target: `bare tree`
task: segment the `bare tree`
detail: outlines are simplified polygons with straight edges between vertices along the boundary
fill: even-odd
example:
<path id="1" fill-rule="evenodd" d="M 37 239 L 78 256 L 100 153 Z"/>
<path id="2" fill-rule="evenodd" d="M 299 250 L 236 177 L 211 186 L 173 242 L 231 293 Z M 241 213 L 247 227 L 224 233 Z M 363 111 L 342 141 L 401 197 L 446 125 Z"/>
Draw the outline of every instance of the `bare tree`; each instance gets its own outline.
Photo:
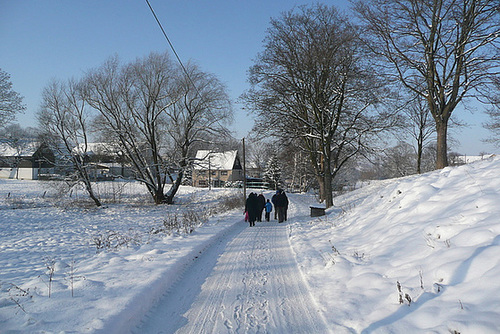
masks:
<path id="1" fill-rule="evenodd" d="M 172 103 L 172 94 L 169 89 L 173 80 L 172 64 L 167 55 L 150 54 L 150 56 L 125 66 L 120 65 L 117 57 L 111 58 L 100 67 L 89 72 L 85 78 L 86 101 L 100 113 L 96 124 L 98 129 L 108 134 L 110 143 L 117 143 L 134 171 L 136 179 L 146 185 L 147 189 L 157 204 L 165 202 L 164 189 L 166 184 L 168 167 L 163 159 L 162 153 L 165 149 L 165 133 L 166 123 L 162 114 L 166 107 Z"/>
<path id="2" fill-rule="evenodd" d="M 166 203 L 171 203 L 182 181 L 182 177 L 192 163 L 191 158 L 195 156 L 194 150 L 199 147 L 214 147 L 223 146 L 225 141 L 230 139 L 230 134 L 225 125 L 232 121 L 232 106 L 225 87 L 214 75 L 203 72 L 195 65 L 190 63 L 184 69 L 178 68 L 174 85 L 175 96 L 177 97 L 169 107 L 165 109 L 165 113 L 168 126 L 166 132 L 170 145 L 167 153 L 170 161 L 175 164 L 178 175 L 171 188 L 166 195 Z"/>
<path id="3" fill-rule="evenodd" d="M 181 183 L 185 170 L 190 164 L 189 157 L 194 146 L 201 141 L 208 141 L 211 135 L 215 136 L 222 131 L 221 121 L 230 115 L 229 104 L 224 88 L 214 76 L 201 72 L 194 66 L 187 66 L 188 75 L 171 61 L 167 53 L 160 54 L 152 53 L 149 56 L 124 66 L 120 65 L 117 58 L 112 58 L 100 67 L 88 73 L 85 79 L 88 103 L 100 113 L 98 123 L 102 132 L 106 133 L 112 142 L 117 142 L 135 172 L 137 180 L 145 184 L 156 204 L 171 203 Z M 165 194 L 165 188 L 169 180 L 173 182 L 169 191 Z"/>
<path id="4" fill-rule="evenodd" d="M 384 177 L 388 178 L 408 176 L 416 173 L 416 165 L 415 161 L 416 156 L 413 149 L 412 145 L 405 142 L 400 142 L 395 146 L 386 150 L 384 153 L 383 163 L 382 166 L 385 174 Z"/>
<path id="5" fill-rule="evenodd" d="M 25 105 L 22 103 L 23 97 L 17 92 L 12 89 L 12 83 L 10 80 L 10 75 L 4 71 L 0 69 L 0 129 L 6 125 L 15 118 L 15 114 L 23 112 L 26 108 Z"/>
<path id="6" fill-rule="evenodd" d="M 315 183 L 317 186 L 317 180 L 315 180 L 308 163 L 307 162 L 307 155 L 302 151 L 293 149 L 293 147 L 287 147 L 282 155 L 284 164 L 283 168 L 284 170 L 284 174 L 288 177 L 287 181 L 289 181 L 288 186 L 289 190 L 297 192 L 307 192 Z"/>
<path id="7" fill-rule="evenodd" d="M 278 146 L 273 143 L 266 140 L 268 138 L 257 139 L 249 138 L 246 143 L 246 158 L 247 168 L 252 168 L 259 172 L 261 177 L 267 166 L 270 157 L 278 151 Z"/>
<path id="8" fill-rule="evenodd" d="M 492 135 L 492 137 L 485 140 L 487 142 L 492 143 L 498 147 L 499 145 L 500 147 L 500 109 L 497 109 L 493 108 L 487 111 L 487 112 L 490 117 L 490 120 L 486 123 L 484 125 L 485 128 L 491 131 Z"/>
<path id="9" fill-rule="evenodd" d="M 491 131 L 492 137 L 485 141 L 495 144 L 497 147 L 500 146 L 500 77 L 495 80 L 495 85 L 497 89 L 497 92 L 495 96 L 493 105 L 487 112 L 490 118 L 489 121 L 484 124 L 484 127 Z"/>
<path id="10" fill-rule="evenodd" d="M 373 107 L 380 103 L 386 92 L 382 88 L 384 83 L 379 80 L 372 69 L 359 43 L 356 29 L 334 8 L 318 4 L 310 7 L 304 6 L 286 13 L 280 19 L 271 19 L 271 26 L 268 30 L 263 52 L 257 56 L 255 64 L 250 71 L 250 81 L 253 87 L 243 97 L 257 115 L 257 123 L 266 122 L 269 126 L 255 130 L 275 136 L 283 143 L 292 141 L 306 153 L 320 188 L 320 197 L 328 207 L 333 206 L 332 181 L 336 174 L 349 159 L 368 148 L 368 143 L 375 141 L 376 134 L 391 123 L 392 118 Z"/>
<path id="11" fill-rule="evenodd" d="M 432 118 L 427 103 L 419 96 L 414 97 L 416 98 L 410 100 L 406 108 L 403 109 L 406 116 L 407 122 L 405 133 L 410 133 L 412 139 L 414 139 L 416 148 L 416 172 L 420 174 L 422 171 L 422 161 L 425 147 L 429 144 L 435 134 L 435 126 L 433 125 Z"/>
<path id="12" fill-rule="evenodd" d="M 88 150 L 90 129 L 89 128 L 90 114 L 84 99 L 81 94 L 80 83 L 70 79 L 67 84 L 59 82 L 54 80 L 45 87 L 42 93 L 42 106 L 37 116 L 45 139 L 51 148 L 57 152 L 63 157 L 67 157 L 71 162 L 76 171 L 76 181 L 83 183 L 89 196 L 94 202 L 97 207 L 102 205 L 92 186 L 92 182 L 89 170 L 90 166 L 85 161 L 85 156 Z"/>
<path id="13" fill-rule="evenodd" d="M 20 124 L 14 123 L 4 127 L 4 128 L 0 129 L 0 137 L 4 139 L 15 141 L 15 142 L 25 140 L 36 141 L 38 134 L 38 129 L 31 127 L 22 128 Z"/>
<path id="14" fill-rule="evenodd" d="M 498 75 L 500 63 L 500 13 L 498 0 L 436 0 L 432 1 L 416 0 L 357 0 L 355 9 L 365 24 L 366 39 L 375 53 L 384 61 L 379 71 L 384 71 L 426 101 L 430 112 L 434 119 L 437 136 L 437 152 L 436 165 L 438 169 L 447 166 L 447 136 L 449 120 L 457 106 L 467 98 L 473 97 L 488 102 L 494 77 Z"/>

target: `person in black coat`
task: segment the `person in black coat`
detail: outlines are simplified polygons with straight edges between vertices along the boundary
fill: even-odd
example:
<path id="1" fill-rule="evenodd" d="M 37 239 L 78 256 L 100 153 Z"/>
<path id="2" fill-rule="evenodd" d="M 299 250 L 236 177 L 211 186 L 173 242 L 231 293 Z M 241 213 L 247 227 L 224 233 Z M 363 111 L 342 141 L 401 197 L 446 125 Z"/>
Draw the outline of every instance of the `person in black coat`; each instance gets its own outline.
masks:
<path id="1" fill-rule="evenodd" d="M 265 197 L 262 193 L 258 195 L 258 209 L 257 220 L 258 222 L 262 222 L 262 217 L 263 211 L 265 207 L 266 201 Z"/>
<path id="2" fill-rule="evenodd" d="M 272 196 L 271 201 L 272 203 L 275 208 L 274 214 L 274 218 L 275 220 L 278 219 L 277 216 L 278 215 L 278 211 L 276 207 L 276 200 L 278 196 L 279 192 L 279 190 Z"/>
<path id="3" fill-rule="evenodd" d="M 255 226 L 255 222 L 257 218 L 259 205 L 258 202 L 258 198 L 256 194 L 254 193 L 250 193 L 246 201 L 245 206 L 245 210 L 248 214 L 248 219 L 250 226 Z"/>
<path id="4" fill-rule="evenodd" d="M 284 221 L 287 221 L 287 214 L 289 202 L 288 198 L 285 192 L 283 191 L 284 200 L 285 204 L 284 209 Z"/>
<path id="5" fill-rule="evenodd" d="M 275 206 L 276 210 L 278 213 L 278 219 L 279 223 L 281 223 L 287 219 L 287 210 L 289 202 L 287 197 L 283 190 L 279 190 L 275 200 Z"/>

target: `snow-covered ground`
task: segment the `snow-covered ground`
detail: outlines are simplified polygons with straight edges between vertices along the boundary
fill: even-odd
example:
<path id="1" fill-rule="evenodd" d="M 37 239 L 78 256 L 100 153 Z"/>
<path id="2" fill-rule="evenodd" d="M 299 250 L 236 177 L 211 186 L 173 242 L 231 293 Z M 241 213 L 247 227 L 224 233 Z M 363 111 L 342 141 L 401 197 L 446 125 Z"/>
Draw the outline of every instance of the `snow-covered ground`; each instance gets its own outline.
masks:
<path id="1" fill-rule="evenodd" d="M 290 216 L 285 224 L 263 222 L 252 228 L 247 227 L 240 209 L 217 214 L 191 234 L 158 232 L 164 220 L 182 216 L 182 212 L 217 206 L 218 199 L 224 196 L 240 196 L 236 190 L 183 188 L 177 206 L 151 206 L 143 189 L 129 185 L 112 191 L 120 200 L 99 209 L 79 203 L 69 205 L 77 194 L 83 201 L 84 193 L 72 194 L 72 198 L 56 198 L 57 191 L 46 188 L 46 182 L 0 180 L 0 333 L 103 333 L 195 331 L 194 323 L 205 322 L 205 328 L 224 329 L 229 333 L 289 333 L 291 326 L 298 332 L 318 332 L 310 323 L 335 333 L 500 333 L 500 158 L 492 158 L 467 165 L 405 178 L 373 182 L 357 190 L 335 198 L 335 206 L 327 211 L 326 217 L 309 217 L 309 205 L 315 204 L 314 196 L 307 194 L 290 194 Z M 108 240 L 112 243 L 98 250 L 96 244 Z M 175 325 L 162 328 L 162 319 Z M 114 248 L 120 242 L 127 246 Z"/>

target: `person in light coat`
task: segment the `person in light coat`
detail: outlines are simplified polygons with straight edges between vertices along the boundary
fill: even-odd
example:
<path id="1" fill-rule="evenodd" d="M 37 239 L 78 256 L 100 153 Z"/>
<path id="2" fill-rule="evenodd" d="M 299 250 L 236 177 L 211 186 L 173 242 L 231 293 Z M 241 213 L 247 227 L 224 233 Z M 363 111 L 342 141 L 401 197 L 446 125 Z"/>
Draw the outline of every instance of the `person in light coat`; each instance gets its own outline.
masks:
<path id="1" fill-rule="evenodd" d="M 273 206 L 269 199 L 267 199 L 267 201 L 265 205 L 265 218 L 268 223 L 270 220 L 270 213 L 272 212 Z"/>

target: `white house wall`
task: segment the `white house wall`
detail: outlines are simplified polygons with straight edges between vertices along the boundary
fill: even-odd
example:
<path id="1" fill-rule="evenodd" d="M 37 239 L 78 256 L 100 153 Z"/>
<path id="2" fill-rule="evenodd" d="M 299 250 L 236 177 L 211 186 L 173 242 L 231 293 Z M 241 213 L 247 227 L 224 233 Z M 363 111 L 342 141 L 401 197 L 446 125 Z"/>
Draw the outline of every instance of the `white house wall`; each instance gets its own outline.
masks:
<path id="1" fill-rule="evenodd" d="M 30 180 L 37 179 L 38 172 L 38 168 L 0 168 L 0 178 L 9 179 L 25 179 Z"/>

